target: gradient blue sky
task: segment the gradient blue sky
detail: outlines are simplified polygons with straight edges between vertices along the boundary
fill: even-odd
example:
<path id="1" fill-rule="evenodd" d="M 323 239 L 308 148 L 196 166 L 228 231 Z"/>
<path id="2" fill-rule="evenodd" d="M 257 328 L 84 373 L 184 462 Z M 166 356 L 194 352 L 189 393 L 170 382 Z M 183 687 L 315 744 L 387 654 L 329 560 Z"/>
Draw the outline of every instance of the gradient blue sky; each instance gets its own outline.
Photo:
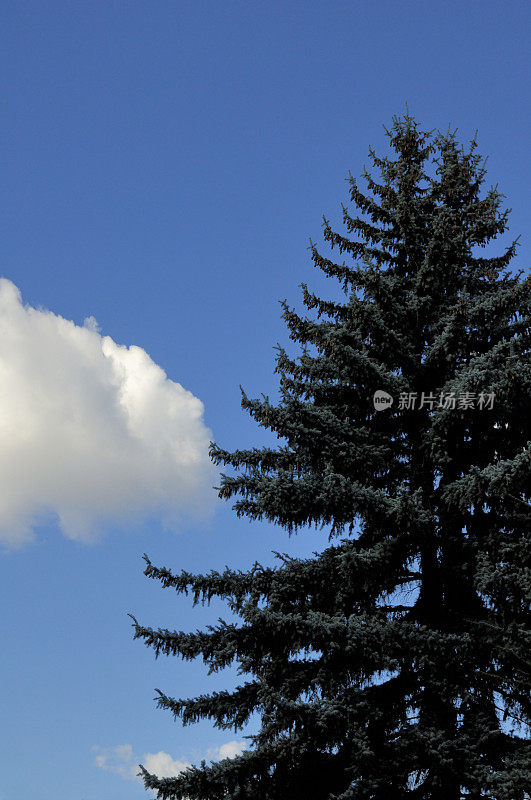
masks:
<path id="1" fill-rule="evenodd" d="M 382 126 L 408 107 L 426 129 L 456 127 L 465 142 L 479 129 L 479 151 L 488 156 L 489 182 L 498 183 L 512 209 L 511 234 L 522 234 L 518 262 L 528 265 L 529 151 L 529 5 L 523 2 L 367 2 L 263 2 L 232 0 L 225 2 L 26 2 L 1 2 L 1 275 L 16 283 L 26 304 L 47 309 L 80 325 L 90 314 L 116 343 L 143 347 L 157 364 L 205 404 L 205 421 L 219 443 L 229 448 L 262 443 L 265 437 L 239 410 L 239 383 L 252 395 L 275 392 L 273 345 L 286 340 L 277 300 L 298 301 L 301 280 L 322 292 L 334 291 L 314 272 L 308 257 L 308 238 L 320 241 L 322 213 L 338 219 L 339 203 L 347 200 L 345 175 L 361 173 L 370 143 L 382 152 L 387 146 Z M 146 623 L 193 630 L 222 611 L 195 609 L 143 577 L 141 555 L 146 550 L 155 563 L 198 571 L 270 560 L 271 549 L 305 554 L 321 546 L 322 534 L 308 533 L 291 540 L 273 527 L 236 520 L 228 508 L 220 505 L 208 521 L 183 523 L 179 532 L 165 530 L 156 514 L 125 531 L 115 527 L 93 545 L 64 538 L 53 518 L 40 521 L 35 542 L 0 554 L 3 657 L 0 666 L 2 736 L 0 800 L 139 800 L 147 795 L 140 784 L 96 765 L 96 755 L 129 744 L 134 758 L 162 751 L 181 761 L 198 761 L 233 738 L 204 725 L 183 729 L 152 704 L 154 686 L 181 697 L 228 685 L 235 676 L 206 678 L 202 665 L 158 659 L 132 638 L 128 610 Z"/>

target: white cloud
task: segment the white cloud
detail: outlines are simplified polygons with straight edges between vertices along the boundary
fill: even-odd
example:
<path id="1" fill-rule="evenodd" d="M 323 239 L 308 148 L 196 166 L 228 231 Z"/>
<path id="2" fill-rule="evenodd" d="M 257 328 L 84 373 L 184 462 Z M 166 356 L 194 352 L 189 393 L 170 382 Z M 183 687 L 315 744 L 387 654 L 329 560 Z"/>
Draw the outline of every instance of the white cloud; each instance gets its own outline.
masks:
<path id="1" fill-rule="evenodd" d="M 160 778 L 167 777 L 174 777 L 191 765 L 188 761 L 173 759 L 171 755 L 163 751 L 156 753 L 147 753 L 141 758 L 134 755 L 132 746 L 128 743 L 109 748 L 94 747 L 93 749 L 96 753 L 95 762 L 99 768 L 113 772 L 127 779 L 140 780 L 137 774 L 139 770 L 138 765 L 142 763 L 146 770 Z M 245 748 L 245 743 L 234 740 L 208 750 L 208 757 L 213 761 L 218 761 L 227 758 L 232 758 L 241 753 Z"/>
<path id="2" fill-rule="evenodd" d="M 142 761 L 143 765 L 148 772 L 155 775 L 160 778 L 167 777 L 174 777 L 191 765 L 185 761 L 175 760 L 168 754 L 160 750 L 157 754 L 146 753 Z"/>
<path id="3" fill-rule="evenodd" d="M 96 751 L 95 764 L 100 768 L 115 773 L 126 779 L 142 781 L 139 775 L 139 764 L 143 764 L 147 771 L 160 777 L 174 777 L 191 765 L 187 762 L 173 759 L 169 754 L 162 751 L 155 753 L 146 753 L 142 758 L 135 756 L 131 744 L 124 744 L 109 748 L 94 747 L 92 751 Z"/>
<path id="4" fill-rule="evenodd" d="M 90 541 L 110 523 L 131 523 L 150 513 L 160 514 L 166 525 L 173 526 L 182 513 L 209 513 L 214 506 L 216 474 L 208 458 L 209 430 L 204 426 L 202 402 L 166 375 L 141 347 L 117 345 L 109 336 L 101 336 L 95 319 L 89 316 L 81 327 L 49 311 L 23 305 L 16 285 L 0 278 L 0 519 L 0 542 L 15 547 L 32 538 L 36 522 L 55 513 L 66 537 Z"/>
<path id="5" fill-rule="evenodd" d="M 233 758 L 243 752 L 245 748 L 245 743 L 234 740 L 220 746 L 213 751 L 209 751 L 209 756 L 211 760 L 216 761 L 228 758 Z"/>
<path id="6" fill-rule="evenodd" d="M 96 765 L 100 768 L 117 774 L 127 779 L 136 779 L 139 771 L 138 764 L 134 762 L 132 746 L 128 743 L 110 748 L 101 748 L 97 747 L 93 748 L 97 753 L 95 760 Z"/>
<path id="7" fill-rule="evenodd" d="M 141 780 L 138 776 L 138 765 L 143 764 L 147 771 L 159 778 L 174 778 L 190 766 L 189 762 L 174 758 L 162 750 L 157 753 L 145 753 L 143 758 L 136 757 L 133 752 L 133 747 L 129 744 L 120 744 L 115 747 L 95 747 L 91 748 L 96 752 L 96 767 L 107 770 L 130 780 Z M 208 758 L 212 761 L 220 761 L 224 758 L 233 758 L 245 750 L 245 743 L 234 741 L 207 750 Z"/>
<path id="8" fill-rule="evenodd" d="M 87 328 L 89 330 L 99 333 L 101 329 L 97 321 L 94 316 L 90 315 L 84 319 L 83 327 Z"/>

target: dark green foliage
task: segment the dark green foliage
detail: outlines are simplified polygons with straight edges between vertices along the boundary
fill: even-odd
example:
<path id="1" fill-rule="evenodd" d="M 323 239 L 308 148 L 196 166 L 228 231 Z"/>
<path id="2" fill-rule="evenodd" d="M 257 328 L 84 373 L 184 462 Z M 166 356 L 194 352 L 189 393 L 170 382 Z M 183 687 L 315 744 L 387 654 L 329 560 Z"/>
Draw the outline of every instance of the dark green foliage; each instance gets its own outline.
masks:
<path id="1" fill-rule="evenodd" d="M 408 114 L 395 120 L 389 135 L 393 157 L 380 158 L 370 151 L 382 183 L 365 172 L 368 195 L 350 177 L 350 198 L 360 217 L 343 208 L 346 236 L 335 233 L 325 219 L 324 239 L 350 262 L 337 264 L 312 247 L 313 262 L 344 287 L 344 302 L 324 302 L 303 286 L 303 300 L 313 317 L 301 316 L 284 304 L 284 316 L 292 339 L 302 347 L 297 360 L 279 348 L 280 401 L 242 399 L 243 408 L 280 439 L 279 447 L 229 452 L 212 445 L 213 460 L 234 469 L 221 480 L 220 497 L 233 500 L 236 514 L 277 523 L 292 532 L 314 523 L 330 533 L 328 548 L 308 560 L 280 556 L 277 567 L 194 575 L 158 569 L 147 560 L 146 575 L 200 603 L 221 597 L 241 621 L 190 634 L 150 629 L 135 622 L 135 634 L 158 653 L 203 659 L 213 672 L 235 662 L 245 680 L 238 689 L 179 701 L 160 694 L 158 702 L 186 724 L 207 717 L 220 729 L 240 731 L 254 712 L 262 723 L 248 750 L 236 758 L 192 768 L 176 778 L 161 780 L 144 772 L 145 785 L 162 799 L 219 800 L 397 800 L 524 799 L 531 784 L 530 723 L 531 477 L 531 282 L 507 270 L 517 243 L 495 256 L 481 257 L 477 251 L 506 230 L 507 220 L 497 189 L 483 191 L 485 171 L 474 144 L 465 151 L 453 135 L 424 134 Z M 399 394 L 494 393 L 493 408 L 400 407 Z M 386 390 L 394 399 L 393 407 L 375 412 L 372 400 L 375 390 Z"/>

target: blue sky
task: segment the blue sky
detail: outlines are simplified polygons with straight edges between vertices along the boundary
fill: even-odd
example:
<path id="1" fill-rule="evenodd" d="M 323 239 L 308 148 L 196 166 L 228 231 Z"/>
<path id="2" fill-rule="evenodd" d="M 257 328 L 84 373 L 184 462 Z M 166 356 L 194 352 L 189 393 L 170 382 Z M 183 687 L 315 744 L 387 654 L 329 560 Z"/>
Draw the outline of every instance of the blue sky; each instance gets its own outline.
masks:
<path id="1" fill-rule="evenodd" d="M 465 142 L 479 129 L 479 151 L 488 156 L 489 183 L 498 183 L 512 209 L 511 234 L 521 234 L 520 265 L 530 263 L 526 212 L 529 204 L 528 38 L 529 10 L 523 2 L 299 2 L 196 2 L 2 2 L 0 159 L 2 179 L 0 230 L 2 243 L 0 341 L 4 491 L 0 498 L 0 526 L 5 546 L 0 558 L 3 649 L 0 671 L 3 743 L 0 753 L 0 800 L 139 800 L 147 794 L 130 776 L 138 758 L 162 769 L 232 751 L 242 737 L 222 734 L 205 725 L 183 729 L 153 705 L 154 687 L 184 697 L 231 684 L 234 674 L 206 678 L 202 665 L 159 659 L 131 638 L 129 610 L 146 623 L 191 630 L 217 617 L 223 608 L 196 609 L 143 577 L 141 555 L 146 551 L 155 563 L 197 571 L 269 561 L 272 549 L 306 554 L 322 545 L 322 535 L 311 531 L 292 540 L 272 526 L 238 520 L 215 499 L 204 448 L 210 434 L 227 449 L 259 444 L 267 439 L 239 409 L 239 383 L 252 395 L 276 392 L 273 345 L 287 341 L 277 300 L 298 303 L 301 280 L 323 293 L 335 290 L 313 271 L 307 251 L 309 237 L 319 242 L 323 212 L 335 220 L 346 195 L 345 175 L 361 173 L 369 145 L 385 151 L 384 125 L 408 106 L 425 129 L 456 127 Z M 168 448 L 172 440 L 180 442 L 178 460 Z"/>

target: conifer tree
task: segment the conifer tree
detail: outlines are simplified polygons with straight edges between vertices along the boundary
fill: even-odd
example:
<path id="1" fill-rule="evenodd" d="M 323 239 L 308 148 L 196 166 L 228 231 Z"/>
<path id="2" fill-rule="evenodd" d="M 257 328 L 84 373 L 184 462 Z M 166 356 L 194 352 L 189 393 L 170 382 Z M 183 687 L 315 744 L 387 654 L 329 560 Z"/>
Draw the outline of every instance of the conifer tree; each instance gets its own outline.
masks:
<path id="1" fill-rule="evenodd" d="M 261 725 L 241 756 L 191 768 L 177 777 L 161 779 L 142 770 L 145 785 L 162 800 L 399 800 L 406 797 L 421 800 L 525 800 L 531 786 L 530 722 L 531 477 L 531 281 L 510 267 L 518 243 L 485 252 L 481 250 L 508 229 L 499 190 L 484 188 L 485 167 L 474 142 L 464 148 L 453 133 L 424 133 L 407 113 L 387 130 L 391 153 L 384 158 L 369 150 L 376 176 L 364 170 L 365 194 L 350 175 L 350 207 L 343 207 L 344 235 L 324 220 L 324 239 L 332 249 L 328 257 L 311 244 L 313 262 L 345 290 L 342 301 L 322 300 L 303 285 L 304 317 L 284 303 L 283 313 L 291 338 L 301 347 L 297 358 L 278 348 L 279 402 L 242 398 L 242 405 L 260 425 L 276 434 L 279 446 L 230 452 L 212 444 L 213 461 L 230 469 L 221 479 L 220 497 L 233 500 L 236 514 L 281 525 L 290 534 L 314 525 L 323 529 L 323 550 L 306 559 L 277 554 L 276 566 L 196 575 L 157 567 L 146 557 L 146 575 L 200 603 L 221 597 L 238 620 L 191 633 L 145 627 L 134 620 L 135 634 L 158 654 L 204 660 L 212 672 L 234 663 L 243 679 L 238 688 L 179 700 L 159 691 L 157 703 L 187 724 L 206 718 L 221 730 L 243 730 L 253 713 Z M 387 401 L 376 409 L 375 391 Z"/>

